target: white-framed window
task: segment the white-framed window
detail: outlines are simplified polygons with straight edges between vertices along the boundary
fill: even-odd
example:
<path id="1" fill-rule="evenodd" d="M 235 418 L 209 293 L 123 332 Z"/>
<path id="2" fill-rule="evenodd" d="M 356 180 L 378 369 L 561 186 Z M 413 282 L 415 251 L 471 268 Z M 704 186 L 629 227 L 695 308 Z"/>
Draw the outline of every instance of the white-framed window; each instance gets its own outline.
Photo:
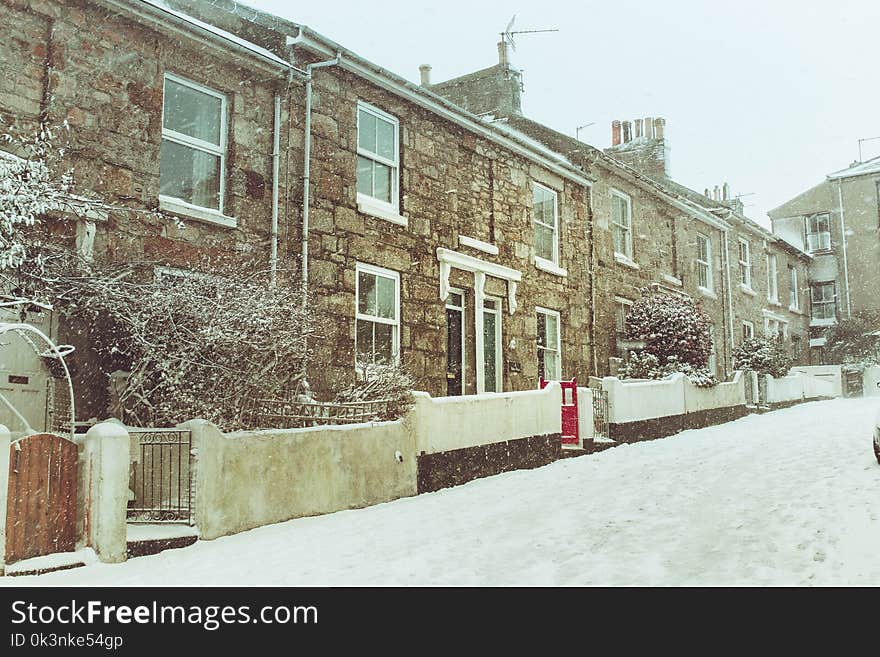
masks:
<path id="1" fill-rule="evenodd" d="M 357 192 L 359 197 L 363 197 L 373 203 L 378 202 L 394 212 L 398 211 L 399 203 L 398 187 L 399 175 L 399 122 L 397 118 L 359 100 L 357 107 L 357 128 L 358 134 L 357 157 Z"/>
<path id="2" fill-rule="evenodd" d="M 765 317 L 764 326 L 764 332 L 766 337 L 770 338 L 774 338 L 778 337 L 787 338 L 788 334 L 788 323 L 785 321 L 769 317 Z"/>
<path id="3" fill-rule="evenodd" d="M 709 236 L 701 234 L 697 234 L 697 272 L 698 286 L 708 291 L 713 291 L 713 287 L 711 243 Z"/>
<path id="4" fill-rule="evenodd" d="M 767 299 L 772 303 L 779 303 L 778 284 L 777 255 L 770 252 L 767 256 Z"/>
<path id="5" fill-rule="evenodd" d="M 356 263 L 356 303 L 355 312 L 356 324 L 355 331 L 358 368 L 373 365 L 390 364 L 398 362 L 400 353 L 400 277 L 398 272 L 362 263 Z"/>
<path id="6" fill-rule="evenodd" d="M 810 289 L 811 314 L 812 320 L 832 320 L 836 318 L 836 306 L 835 283 L 832 281 L 811 284 Z"/>
<path id="7" fill-rule="evenodd" d="M 799 285 L 797 267 L 789 267 L 790 281 L 789 285 L 790 299 L 790 310 L 800 311 L 799 290 Z"/>
<path id="8" fill-rule="evenodd" d="M 538 374 L 546 380 L 561 380 L 561 321 L 559 312 L 539 307 L 536 307 L 537 329 L 537 346 Z"/>
<path id="9" fill-rule="evenodd" d="M 621 336 L 625 334 L 626 328 L 626 319 L 630 311 L 634 301 L 620 297 L 614 297 L 615 307 L 615 331 Z"/>
<path id="10" fill-rule="evenodd" d="M 751 268 L 750 243 L 741 237 L 738 241 L 739 249 L 739 258 L 740 284 L 746 288 L 751 289 Z"/>
<path id="11" fill-rule="evenodd" d="M 753 338 L 755 334 L 754 331 L 754 323 L 750 321 L 745 321 L 745 319 L 742 323 L 742 336 L 743 340 L 745 340 Z"/>
<path id="12" fill-rule="evenodd" d="M 227 99 L 224 94 L 167 72 L 164 77 L 162 125 L 162 138 L 160 152 L 160 197 L 223 213 L 225 192 L 225 165 L 227 146 Z"/>
<path id="13" fill-rule="evenodd" d="M 831 249 L 830 226 L 830 213 L 820 213 L 805 217 L 805 228 L 807 248 L 808 252 L 813 252 Z"/>
<path id="14" fill-rule="evenodd" d="M 483 301 L 482 315 L 483 323 L 483 352 L 478 366 L 483 368 L 482 389 L 477 392 L 502 392 L 502 345 L 501 314 L 502 302 L 500 298 L 486 297 Z"/>
<path id="15" fill-rule="evenodd" d="M 534 243 L 536 257 L 558 265 L 558 197 L 557 192 L 533 181 L 533 209 Z"/>
<path id="16" fill-rule="evenodd" d="M 465 295 L 463 290 L 451 287 L 445 305 L 447 324 L 447 395 L 451 396 L 464 394 L 465 389 L 466 353 L 465 328 Z"/>
<path id="17" fill-rule="evenodd" d="M 611 209 L 614 250 L 615 255 L 629 261 L 633 261 L 632 232 L 632 222 L 631 199 L 626 195 L 611 189 Z"/>

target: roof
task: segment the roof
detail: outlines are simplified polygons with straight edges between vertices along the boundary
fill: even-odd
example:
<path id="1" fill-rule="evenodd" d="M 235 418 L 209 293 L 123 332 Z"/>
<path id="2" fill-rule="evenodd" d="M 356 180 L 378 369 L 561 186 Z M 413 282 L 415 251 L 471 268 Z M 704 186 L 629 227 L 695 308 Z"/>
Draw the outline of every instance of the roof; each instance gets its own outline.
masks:
<path id="1" fill-rule="evenodd" d="M 850 167 L 827 175 L 828 180 L 840 179 L 872 174 L 880 174 L 880 156 L 863 162 L 853 163 Z"/>

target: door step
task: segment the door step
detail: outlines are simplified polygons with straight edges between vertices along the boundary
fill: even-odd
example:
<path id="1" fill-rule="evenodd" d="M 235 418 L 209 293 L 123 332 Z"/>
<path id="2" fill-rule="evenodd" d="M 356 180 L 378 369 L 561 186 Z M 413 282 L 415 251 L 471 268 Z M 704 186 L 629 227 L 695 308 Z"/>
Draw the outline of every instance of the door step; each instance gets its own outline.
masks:
<path id="1" fill-rule="evenodd" d="M 171 524 L 127 524 L 127 554 L 128 558 L 157 554 L 166 550 L 187 547 L 195 543 L 198 539 L 198 529 L 189 525 Z"/>
<path id="2" fill-rule="evenodd" d="M 51 572 L 70 569 L 97 562 L 97 556 L 92 548 L 85 548 L 79 551 L 58 553 L 34 557 L 5 565 L 4 574 L 9 577 L 20 576 L 39 575 Z"/>

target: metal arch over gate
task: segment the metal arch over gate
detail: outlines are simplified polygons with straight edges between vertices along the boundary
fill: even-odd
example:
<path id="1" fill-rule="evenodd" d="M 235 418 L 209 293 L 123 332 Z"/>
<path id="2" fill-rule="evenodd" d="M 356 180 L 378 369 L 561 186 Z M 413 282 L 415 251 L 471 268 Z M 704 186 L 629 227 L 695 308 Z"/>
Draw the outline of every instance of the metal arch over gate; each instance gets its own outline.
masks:
<path id="1" fill-rule="evenodd" d="M 23 438 L 10 445 L 10 453 L 5 552 L 7 564 L 33 557 L 76 550 L 76 523 L 78 446 L 72 441 L 54 434 L 35 434 Z"/>

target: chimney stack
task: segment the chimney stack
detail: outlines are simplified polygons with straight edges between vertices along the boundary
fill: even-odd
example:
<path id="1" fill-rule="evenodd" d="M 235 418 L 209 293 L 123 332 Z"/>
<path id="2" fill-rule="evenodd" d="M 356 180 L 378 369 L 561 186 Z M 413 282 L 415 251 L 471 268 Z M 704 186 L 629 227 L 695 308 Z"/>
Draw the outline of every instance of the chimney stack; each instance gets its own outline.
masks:
<path id="1" fill-rule="evenodd" d="M 430 76 L 432 68 L 429 64 L 423 64 L 419 66 L 420 78 L 420 86 L 426 87 L 431 84 L 430 80 Z"/>
<path id="2" fill-rule="evenodd" d="M 616 146 L 621 144 L 621 122 L 618 120 L 614 120 L 612 123 L 612 146 Z"/>
<path id="3" fill-rule="evenodd" d="M 503 38 L 502 41 L 498 42 L 499 65 L 506 66 L 510 65 L 510 52 L 509 45 Z"/>
<path id="4" fill-rule="evenodd" d="M 631 121 L 623 121 L 622 124 L 623 139 L 623 143 L 629 143 L 631 140 Z"/>

